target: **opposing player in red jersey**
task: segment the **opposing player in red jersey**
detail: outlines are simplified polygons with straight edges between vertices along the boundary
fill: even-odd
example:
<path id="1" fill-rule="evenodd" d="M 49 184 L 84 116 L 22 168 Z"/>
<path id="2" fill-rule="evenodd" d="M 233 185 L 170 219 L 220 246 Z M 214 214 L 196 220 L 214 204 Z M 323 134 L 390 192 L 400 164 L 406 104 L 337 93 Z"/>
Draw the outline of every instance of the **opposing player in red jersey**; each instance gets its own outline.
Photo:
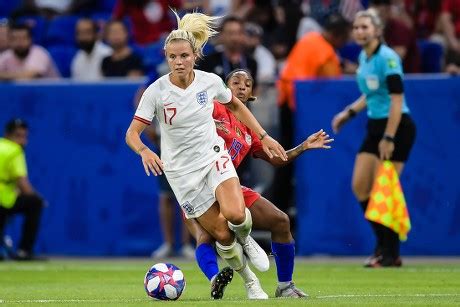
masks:
<path id="1" fill-rule="evenodd" d="M 251 211 L 253 222 L 253 228 L 271 232 L 272 248 L 277 268 L 278 286 L 275 293 L 275 297 L 286 297 L 303 298 L 307 296 L 304 292 L 295 287 L 292 278 L 294 267 L 294 240 L 290 231 L 290 222 L 289 217 L 272 203 L 250 188 L 241 186 L 246 206 Z M 275 166 L 282 166 L 291 162 L 306 150 L 323 148 L 330 149 L 329 145 L 333 140 L 322 130 L 311 135 L 301 144 L 286 152 L 289 160 L 283 161 L 280 157 L 269 158 L 264 152 L 260 141 L 256 134 L 237 119 L 226 108 L 215 102 L 213 114 L 219 136 L 223 138 L 235 168 L 237 168 L 244 158 L 250 153 L 253 157 L 263 159 Z M 211 297 L 215 299 L 221 299 L 225 288 L 232 279 L 232 270 L 228 267 L 219 272 L 216 255 L 213 248 L 213 239 L 194 219 L 187 219 L 186 225 L 197 241 L 196 258 L 200 268 L 211 282 Z M 233 95 L 245 103 L 256 99 L 252 95 L 254 79 L 247 70 L 238 69 L 232 72 L 227 76 L 226 83 L 231 90 Z"/>

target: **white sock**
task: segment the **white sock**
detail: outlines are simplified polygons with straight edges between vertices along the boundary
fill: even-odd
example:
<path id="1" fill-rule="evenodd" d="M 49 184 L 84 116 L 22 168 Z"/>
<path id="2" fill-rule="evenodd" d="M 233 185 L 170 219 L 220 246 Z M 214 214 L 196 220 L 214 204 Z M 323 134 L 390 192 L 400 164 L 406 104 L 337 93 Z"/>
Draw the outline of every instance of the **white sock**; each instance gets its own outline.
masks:
<path id="1" fill-rule="evenodd" d="M 257 276 L 253 273 L 248 264 L 246 262 L 246 265 L 241 269 L 242 270 L 236 271 L 242 278 L 245 284 L 247 284 L 253 281 L 257 280 Z"/>
<path id="2" fill-rule="evenodd" d="M 293 281 L 290 281 L 286 282 L 278 282 L 278 286 L 280 289 L 284 289 L 288 287 L 291 283 Z"/>
<path id="3" fill-rule="evenodd" d="M 246 266 L 246 260 L 243 254 L 243 249 L 241 245 L 235 239 L 233 243 L 227 246 L 222 245 L 218 242 L 216 242 L 216 248 L 219 255 L 228 263 L 230 267 L 236 271 L 241 270 Z"/>
<path id="4" fill-rule="evenodd" d="M 228 222 L 229 227 L 235 234 L 239 242 L 245 242 L 246 239 L 250 233 L 252 228 L 252 217 L 250 212 L 249 209 L 245 208 L 245 219 L 242 224 L 237 225 L 231 224 L 233 223 Z"/>

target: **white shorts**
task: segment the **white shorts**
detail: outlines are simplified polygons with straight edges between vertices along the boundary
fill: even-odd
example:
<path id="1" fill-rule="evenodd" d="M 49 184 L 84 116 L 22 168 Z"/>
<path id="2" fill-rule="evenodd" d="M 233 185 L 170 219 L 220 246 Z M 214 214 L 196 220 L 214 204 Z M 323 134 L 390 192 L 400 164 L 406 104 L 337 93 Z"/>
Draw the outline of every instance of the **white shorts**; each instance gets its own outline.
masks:
<path id="1" fill-rule="evenodd" d="M 200 169 L 182 176 L 171 178 L 168 177 L 168 181 L 187 219 L 199 217 L 209 209 L 216 200 L 215 191 L 219 184 L 233 177 L 238 177 L 230 156 L 226 149 L 220 154 L 215 161 Z"/>

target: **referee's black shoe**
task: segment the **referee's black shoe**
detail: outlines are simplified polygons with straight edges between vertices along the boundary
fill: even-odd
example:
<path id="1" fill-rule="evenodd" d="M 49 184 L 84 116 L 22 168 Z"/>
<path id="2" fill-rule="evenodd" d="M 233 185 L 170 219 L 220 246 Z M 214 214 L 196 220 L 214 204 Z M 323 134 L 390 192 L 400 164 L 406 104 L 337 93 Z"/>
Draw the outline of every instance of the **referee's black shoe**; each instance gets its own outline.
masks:
<path id="1" fill-rule="evenodd" d="M 229 267 L 225 267 L 214 277 L 211 283 L 211 298 L 214 299 L 220 299 L 223 297 L 224 291 L 227 285 L 232 281 L 233 275 L 233 269 Z"/>

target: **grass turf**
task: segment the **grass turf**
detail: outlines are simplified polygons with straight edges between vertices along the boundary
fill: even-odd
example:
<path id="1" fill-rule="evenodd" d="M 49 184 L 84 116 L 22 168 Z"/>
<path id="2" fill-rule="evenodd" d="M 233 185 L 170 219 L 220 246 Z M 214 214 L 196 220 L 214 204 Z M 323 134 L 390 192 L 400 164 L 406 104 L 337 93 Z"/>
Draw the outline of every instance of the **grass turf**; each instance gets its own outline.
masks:
<path id="1" fill-rule="evenodd" d="M 143 278 L 146 271 L 155 261 L 147 259 L 129 259 L 119 260 L 103 259 L 97 260 L 66 259 L 32 263 L 0 262 L 0 305 L 76 305 L 85 306 L 90 305 L 147 306 L 153 304 L 173 304 L 193 306 L 199 305 L 210 306 L 233 306 L 238 303 L 248 304 L 241 278 L 237 274 L 227 289 L 223 300 L 217 302 L 209 299 L 209 283 L 202 274 L 195 263 L 174 259 L 170 261 L 182 269 L 186 278 L 187 286 L 181 298 L 175 302 L 154 302 L 146 296 L 143 286 Z M 359 262 L 341 261 L 301 260 L 297 260 L 294 278 L 297 286 L 309 294 L 309 298 L 301 301 L 293 299 L 275 299 L 276 277 L 275 267 L 273 261 L 269 272 L 257 273 L 264 289 L 270 296 L 269 300 L 250 303 L 265 306 L 290 306 L 307 305 L 342 306 L 359 305 L 366 306 L 423 305 L 427 306 L 442 305 L 460 305 L 460 261 L 449 261 L 449 263 L 426 263 L 420 262 L 410 263 L 399 269 L 362 269 Z"/>

